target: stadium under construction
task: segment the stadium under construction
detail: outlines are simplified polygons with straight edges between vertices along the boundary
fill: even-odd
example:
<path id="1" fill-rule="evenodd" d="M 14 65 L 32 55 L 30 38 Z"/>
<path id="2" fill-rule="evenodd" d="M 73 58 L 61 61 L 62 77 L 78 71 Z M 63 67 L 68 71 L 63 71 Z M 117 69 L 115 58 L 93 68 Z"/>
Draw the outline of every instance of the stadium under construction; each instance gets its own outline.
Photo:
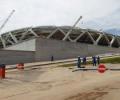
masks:
<path id="1" fill-rule="evenodd" d="M 61 59 L 65 59 L 74 58 L 78 56 L 90 56 L 99 54 L 110 53 L 119 53 L 120 51 L 120 36 L 117 36 L 103 32 L 98 31 L 90 29 L 82 29 L 77 27 L 65 26 L 40 26 L 38 27 L 30 27 L 16 30 L 4 33 L 1 35 L 0 48 L 1 48 L 0 53 L 0 58 L 1 56 L 0 62 L 8 64 L 14 64 L 20 62 L 24 62 L 24 63 L 28 62 L 43 61 L 49 61 L 52 55 L 56 60 Z"/>

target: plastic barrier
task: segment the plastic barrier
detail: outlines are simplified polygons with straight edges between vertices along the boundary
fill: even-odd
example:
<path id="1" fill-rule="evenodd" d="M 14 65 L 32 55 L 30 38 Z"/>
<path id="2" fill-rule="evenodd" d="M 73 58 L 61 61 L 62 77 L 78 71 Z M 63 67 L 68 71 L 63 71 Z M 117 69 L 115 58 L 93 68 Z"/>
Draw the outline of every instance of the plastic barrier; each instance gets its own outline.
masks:
<path id="1" fill-rule="evenodd" d="M 0 78 L 3 79 L 5 78 L 5 66 L 6 68 L 5 64 L 0 64 Z"/>
<path id="2" fill-rule="evenodd" d="M 17 69 L 24 69 L 24 63 L 20 63 L 18 64 L 17 65 Z"/>

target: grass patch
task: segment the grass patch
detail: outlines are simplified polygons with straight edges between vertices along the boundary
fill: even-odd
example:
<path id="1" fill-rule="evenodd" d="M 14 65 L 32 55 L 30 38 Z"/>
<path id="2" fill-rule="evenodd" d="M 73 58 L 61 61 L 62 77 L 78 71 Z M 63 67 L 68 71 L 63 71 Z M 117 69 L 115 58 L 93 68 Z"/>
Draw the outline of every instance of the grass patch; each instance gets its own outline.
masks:
<path id="1" fill-rule="evenodd" d="M 111 58 L 103 59 L 102 58 L 101 63 L 108 63 L 115 64 L 120 63 L 120 57 L 113 57 L 115 58 Z"/>
<path id="2" fill-rule="evenodd" d="M 72 67 L 78 65 L 75 63 L 70 63 L 72 64 L 66 64 L 60 65 L 57 67 Z"/>
<path id="3" fill-rule="evenodd" d="M 101 58 L 100 63 L 105 63 L 118 64 L 120 63 L 120 57 L 114 57 L 112 58 L 102 59 Z M 77 66 L 77 62 L 75 63 L 73 63 L 60 65 L 57 67 L 70 67 Z M 87 64 L 92 64 L 92 61 L 87 61 Z"/>
<path id="4" fill-rule="evenodd" d="M 100 63 L 107 63 L 116 64 L 120 63 L 120 57 L 112 57 L 114 58 L 110 58 L 102 59 L 101 58 Z M 88 61 L 87 64 L 92 64 L 92 61 Z"/>

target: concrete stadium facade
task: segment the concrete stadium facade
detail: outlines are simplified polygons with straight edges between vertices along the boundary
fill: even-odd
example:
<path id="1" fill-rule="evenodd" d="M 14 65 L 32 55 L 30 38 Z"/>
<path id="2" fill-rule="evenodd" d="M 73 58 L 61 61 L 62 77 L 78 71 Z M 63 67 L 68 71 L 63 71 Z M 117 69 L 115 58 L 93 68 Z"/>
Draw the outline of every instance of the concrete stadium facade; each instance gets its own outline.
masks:
<path id="1" fill-rule="evenodd" d="M 20 61 L 21 62 L 28 62 L 45 61 L 49 61 L 53 55 L 56 60 L 60 59 L 64 59 L 75 58 L 79 56 L 91 56 L 99 54 L 110 53 L 120 53 L 120 37 L 118 36 L 113 35 L 100 32 L 94 30 L 86 29 L 74 28 L 71 33 L 66 37 L 68 31 L 72 28 L 70 27 L 62 27 L 46 26 L 42 27 L 28 28 L 17 30 L 9 32 L 2 34 L 1 49 L 2 49 L 0 52 L 4 52 L 2 57 L 1 58 L 1 59 L 5 59 L 7 51 L 9 55 L 10 51 L 14 56 L 10 55 L 11 56 L 7 56 L 7 60 L 4 60 L 4 63 L 9 64 L 14 64 Z M 19 55 L 22 55 L 22 51 L 25 56 L 30 56 L 28 57 L 21 56 Z M 20 53 L 13 54 L 14 51 L 18 52 Z M 18 58 L 16 61 L 15 56 Z M 6 41 L 4 44 L 3 41 Z M 11 62 L 11 58 L 13 58 L 12 60 Z M 26 55 L 25 53 L 26 51 Z"/>
<path id="2" fill-rule="evenodd" d="M 54 56 L 54 59 L 57 60 L 64 59 L 77 58 L 79 56 L 83 57 L 84 56 L 91 56 L 99 54 L 112 53 L 119 53 L 120 51 L 120 49 L 116 48 L 115 48 L 104 46 L 95 45 L 82 43 L 77 43 L 65 41 L 50 39 L 45 39 L 38 37 L 39 38 L 34 38 L 11 46 L 0 51 L 0 58 L 1 56 L 0 62 L 7 64 L 15 64 L 19 62 L 25 62 L 23 63 L 34 62 L 45 61 L 49 61 L 51 60 L 51 56 Z M 27 48 L 22 48 L 22 47 L 26 47 Z M 29 48 L 30 47 L 32 48 Z"/>
<path id="3" fill-rule="evenodd" d="M 54 58 L 58 60 L 58 59 L 62 59 L 77 58 L 79 56 L 83 57 L 86 56 L 94 56 L 99 54 L 112 53 L 120 53 L 120 49 L 116 48 L 114 48 L 103 46 L 88 44 L 82 43 L 78 43 L 64 42 L 60 40 L 53 40 L 47 39 L 37 38 L 36 41 L 36 46 L 35 57 L 35 61 L 41 61 L 50 60 L 52 55 L 53 57 L 54 55 Z"/>

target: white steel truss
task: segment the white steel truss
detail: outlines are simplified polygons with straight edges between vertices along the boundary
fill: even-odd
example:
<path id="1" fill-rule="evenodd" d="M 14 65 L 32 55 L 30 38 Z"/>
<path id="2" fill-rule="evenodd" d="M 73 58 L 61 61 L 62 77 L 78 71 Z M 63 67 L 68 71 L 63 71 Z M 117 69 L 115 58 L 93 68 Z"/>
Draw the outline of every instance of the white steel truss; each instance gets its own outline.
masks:
<path id="1" fill-rule="evenodd" d="M 9 33 L 9 34 L 16 44 L 17 42 L 18 44 L 18 41 L 16 37 L 10 32 Z"/>
<path id="2" fill-rule="evenodd" d="M 58 28 L 56 29 L 50 33 L 47 37 L 48 39 L 54 35 L 57 31 L 60 31 L 65 37 L 66 34 L 62 29 Z M 68 35 L 68 40 L 70 40 L 72 42 L 73 41 Z"/>
<path id="3" fill-rule="evenodd" d="M 99 32 L 101 33 L 95 32 L 97 33 L 92 33 L 92 32 L 86 29 L 87 30 L 83 29 L 79 29 L 80 31 L 79 30 L 77 34 L 75 33 L 77 35 L 73 41 L 72 36 L 74 36 L 74 31 L 67 35 L 67 38 L 64 40 L 64 37 L 65 39 L 67 33 L 66 32 L 63 28 L 57 27 L 57 28 L 52 30 L 51 33 L 49 30 L 49 35 L 45 37 L 48 39 L 49 39 L 58 31 L 59 31 L 63 34 L 63 38 L 60 40 L 66 41 L 65 40 L 67 41 L 67 39 L 71 42 L 78 42 L 79 39 L 82 39 L 82 35 L 83 37 L 86 33 L 88 37 L 89 35 L 90 40 L 92 41 L 94 45 L 100 45 L 98 44 L 100 40 L 101 42 L 101 39 L 103 36 L 106 41 L 106 45 L 107 44 L 111 47 L 115 44 L 113 44 L 117 39 L 117 45 L 119 44 L 118 48 L 119 46 L 120 48 L 120 37 L 118 36 L 111 35 L 111 37 L 109 34 L 109 36 L 102 32 L 103 33 Z M 35 28 L 29 27 L 31 28 L 27 28 L 22 31 L 19 32 L 22 32 L 18 34 L 19 36 L 19 37 L 18 39 L 17 32 L 13 32 L 12 30 L 12 32 L 8 32 L 8 34 L 5 34 L 0 36 L 1 44 L 3 47 L 4 49 L 8 44 L 11 45 L 9 44 L 14 45 L 16 43 L 22 42 L 21 41 L 26 39 L 27 35 L 29 37 L 27 38 L 32 37 L 39 37 L 40 33 L 38 35 L 37 32 L 33 29 Z M 98 35 L 99 33 L 99 35 L 95 41 L 94 36 L 95 34 L 95 36 Z M 42 35 L 44 31 L 42 29 Z"/>

